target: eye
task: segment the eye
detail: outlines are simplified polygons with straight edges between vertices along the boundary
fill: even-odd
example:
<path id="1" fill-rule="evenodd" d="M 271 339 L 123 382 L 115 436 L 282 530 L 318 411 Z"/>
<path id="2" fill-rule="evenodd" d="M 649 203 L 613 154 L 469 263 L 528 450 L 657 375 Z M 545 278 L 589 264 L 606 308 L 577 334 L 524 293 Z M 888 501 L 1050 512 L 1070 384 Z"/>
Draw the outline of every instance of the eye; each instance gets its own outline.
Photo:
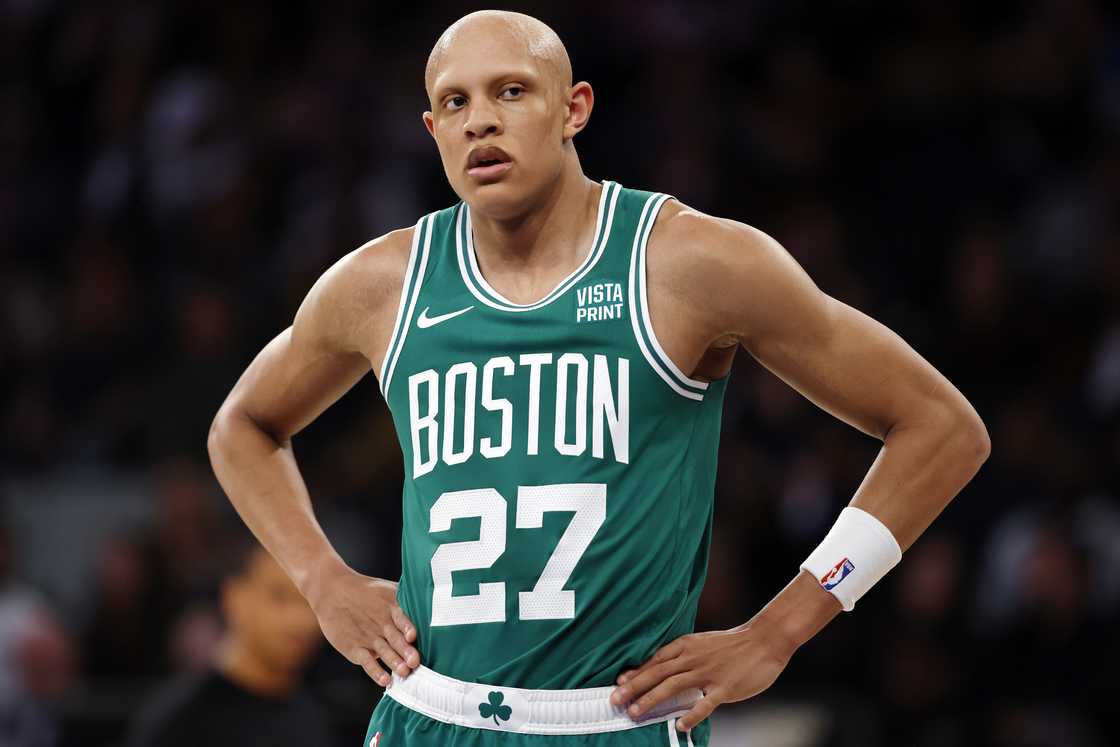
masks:
<path id="1" fill-rule="evenodd" d="M 508 100 L 514 100 L 520 97 L 524 90 L 522 86 L 516 85 L 512 85 L 502 91 L 502 96 Z"/>
<path id="2" fill-rule="evenodd" d="M 457 110 L 466 105 L 466 98 L 461 95 L 456 95 L 449 98 L 445 103 L 445 108 L 452 110 Z"/>

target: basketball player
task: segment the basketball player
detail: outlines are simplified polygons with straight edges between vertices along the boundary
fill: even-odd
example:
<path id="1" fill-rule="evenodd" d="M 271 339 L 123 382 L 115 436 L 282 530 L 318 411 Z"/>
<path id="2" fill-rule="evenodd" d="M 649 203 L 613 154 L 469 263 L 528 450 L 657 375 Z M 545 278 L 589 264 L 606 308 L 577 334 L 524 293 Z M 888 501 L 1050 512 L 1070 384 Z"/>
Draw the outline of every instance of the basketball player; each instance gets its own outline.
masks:
<path id="1" fill-rule="evenodd" d="M 885 327 L 821 292 L 775 240 L 741 223 L 706 215 L 669 197 L 585 177 L 573 141 L 589 121 L 594 95 L 588 82 L 574 83 L 565 48 L 551 29 L 527 15 L 487 11 L 467 15 L 446 30 L 431 53 L 425 79 L 431 110 L 422 114 L 460 203 L 375 240 L 344 257 L 315 283 L 290 327 L 269 343 L 243 374 L 214 420 L 208 446 L 216 473 L 241 516 L 306 594 L 330 643 L 388 690 L 373 713 L 365 743 L 374 747 L 488 745 L 706 745 L 714 708 L 765 691 L 803 644 L 886 573 L 977 470 L 990 449 L 986 430 L 969 403 L 945 378 Z M 790 583 L 762 610 L 734 630 L 691 634 L 707 564 L 721 405 L 734 355 L 739 346 L 815 403 L 885 444 L 851 503 Z M 289 440 L 373 369 L 398 431 L 405 464 L 402 576 L 399 583 L 359 575 L 343 563 L 319 528 Z"/>

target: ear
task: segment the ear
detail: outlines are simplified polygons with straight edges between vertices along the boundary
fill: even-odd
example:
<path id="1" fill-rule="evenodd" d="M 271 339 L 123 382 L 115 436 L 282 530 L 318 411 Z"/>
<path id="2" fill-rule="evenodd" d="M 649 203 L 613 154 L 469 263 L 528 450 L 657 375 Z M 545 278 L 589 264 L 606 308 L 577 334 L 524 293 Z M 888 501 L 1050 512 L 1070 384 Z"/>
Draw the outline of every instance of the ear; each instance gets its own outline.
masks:
<path id="1" fill-rule="evenodd" d="M 422 119 L 426 128 L 430 135 L 434 138 L 434 118 L 431 111 L 425 111 L 422 115 Z"/>
<path id="2" fill-rule="evenodd" d="M 563 130 L 563 137 L 565 142 L 571 139 L 587 125 L 594 103 L 594 95 L 591 85 L 584 80 L 569 88 L 567 93 L 568 107 Z"/>

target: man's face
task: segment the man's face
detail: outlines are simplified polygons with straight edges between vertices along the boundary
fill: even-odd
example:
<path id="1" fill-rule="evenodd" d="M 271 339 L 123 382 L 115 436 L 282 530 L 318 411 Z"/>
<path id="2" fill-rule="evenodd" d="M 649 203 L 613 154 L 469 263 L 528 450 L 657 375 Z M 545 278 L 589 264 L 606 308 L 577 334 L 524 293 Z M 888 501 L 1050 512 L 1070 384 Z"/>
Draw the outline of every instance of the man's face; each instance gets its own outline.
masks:
<path id="1" fill-rule="evenodd" d="M 273 671 L 292 672 L 302 667 L 313 653 L 321 640 L 317 619 L 304 598 L 280 567 L 266 551 L 259 549 L 254 551 L 248 567 L 242 575 L 228 581 L 225 589 L 227 622 L 232 630 L 260 662 Z"/>
<path id="2" fill-rule="evenodd" d="M 473 28 L 461 31 L 443 52 L 428 87 L 432 111 L 424 113 L 424 121 L 437 143 L 448 180 L 456 193 L 477 211 L 498 218 L 516 216 L 543 188 L 557 179 L 563 164 L 567 90 L 547 66 L 529 54 L 523 41 L 501 30 L 487 32 Z"/>

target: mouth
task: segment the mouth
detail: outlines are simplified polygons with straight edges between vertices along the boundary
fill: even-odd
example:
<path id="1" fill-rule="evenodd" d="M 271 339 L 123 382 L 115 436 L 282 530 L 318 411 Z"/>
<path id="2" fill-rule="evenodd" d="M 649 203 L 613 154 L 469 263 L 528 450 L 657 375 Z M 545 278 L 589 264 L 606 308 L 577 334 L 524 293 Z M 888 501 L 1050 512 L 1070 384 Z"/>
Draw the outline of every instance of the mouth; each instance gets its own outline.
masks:
<path id="1" fill-rule="evenodd" d="M 467 170 L 468 175 L 484 183 L 492 182 L 513 167 L 512 159 L 504 150 L 495 146 L 485 146 L 471 151 L 468 159 Z"/>

